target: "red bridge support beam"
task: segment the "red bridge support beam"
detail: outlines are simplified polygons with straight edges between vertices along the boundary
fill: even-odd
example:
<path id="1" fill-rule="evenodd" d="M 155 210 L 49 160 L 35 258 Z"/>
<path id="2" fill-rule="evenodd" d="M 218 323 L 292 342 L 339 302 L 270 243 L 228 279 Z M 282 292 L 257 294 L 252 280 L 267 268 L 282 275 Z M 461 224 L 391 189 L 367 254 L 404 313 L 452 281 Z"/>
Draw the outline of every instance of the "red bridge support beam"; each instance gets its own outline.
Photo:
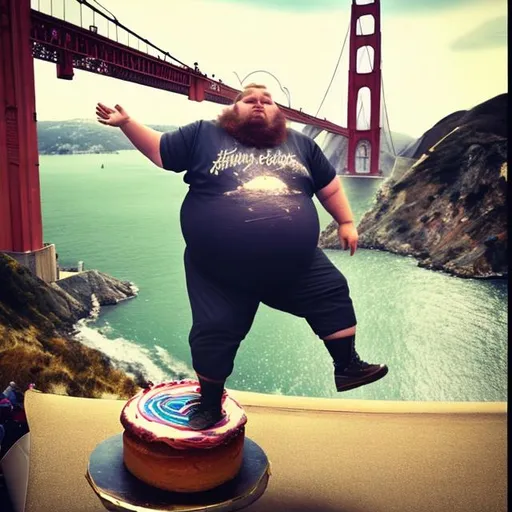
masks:
<path id="1" fill-rule="evenodd" d="M 381 37 L 380 0 L 375 0 L 371 3 L 363 5 L 356 4 L 356 0 L 352 0 L 351 14 L 348 86 L 348 117 L 347 121 L 348 137 L 347 174 L 361 174 L 357 171 L 356 158 L 370 159 L 369 175 L 379 175 L 380 141 L 381 63 Z M 371 105 L 370 114 L 370 130 L 357 130 L 357 112 L 359 91 L 365 87 L 369 88 Z M 372 71 L 368 73 L 357 73 L 357 60 L 358 50 L 366 46 L 372 47 L 374 51 Z M 366 15 L 374 16 L 374 32 L 367 35 L 357 35 L 357 27 L 360 22 L 360 18 Z"/>
<path id="2" fill-rule="evenodd" d="M 188 100 L 200 102 L 205 100 L 205 91 L 208 84 L 207 80 L 200 76 L 191 76 L 190 82 Z"/>
<path id="3" fill-rule="evenodd" d="M 43 249 L 39 173 L 35 102 L 34 70 L 30 36 L 30 0 L 0 0 L 0 251 L 9 251 L 21 253 Z"/>

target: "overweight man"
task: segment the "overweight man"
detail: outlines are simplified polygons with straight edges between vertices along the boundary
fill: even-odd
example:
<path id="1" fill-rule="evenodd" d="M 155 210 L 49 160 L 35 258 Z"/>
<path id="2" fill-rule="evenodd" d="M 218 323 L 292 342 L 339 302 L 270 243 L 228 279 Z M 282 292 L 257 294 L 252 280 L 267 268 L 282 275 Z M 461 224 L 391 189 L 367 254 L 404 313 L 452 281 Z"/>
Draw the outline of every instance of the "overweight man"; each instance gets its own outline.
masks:
<path id="1" fill-rule="evenodd" d="M 98 102 L 96 112 L 99 123 L 120 128 L 136 148 L 160 168 L 176 172 L 185 172 L 184 180 L 190 186 L 181 208 L 181 228 L 186 245 L 184 263 L 188 294 L 193 318 L 189 339 L 193 366 L 200 384 L 201 403 L 189 419 L 189 428 L 196 430 L 209 429 L 223 417 L 221 402 L 225 381 L 233 370 L 237 350 L 249 331 L 260 303 L 305 319 L 313 331 L 324 343 L 333 360 L 336 391 L 345 391 L 374 382 L 386 375 L 389 369 L 384 364 L 370 364 L 361 360 L 355 348 L 356 318 L 346 279 L 317 246 L 320 231 L 318 215 L 313 200 L 314 194 L 337 223 L 341 246 L 353 255 L 357 250 L 358 235 L 349 203 L 335 170 L 315 142 L 307 136 L 287 127 L 285 117 L 264 85 L 249 84 L 216 120 L 199 120 L 166 134 L 156 131 L 136 121 L 119 104 L 113 109 Z"/>

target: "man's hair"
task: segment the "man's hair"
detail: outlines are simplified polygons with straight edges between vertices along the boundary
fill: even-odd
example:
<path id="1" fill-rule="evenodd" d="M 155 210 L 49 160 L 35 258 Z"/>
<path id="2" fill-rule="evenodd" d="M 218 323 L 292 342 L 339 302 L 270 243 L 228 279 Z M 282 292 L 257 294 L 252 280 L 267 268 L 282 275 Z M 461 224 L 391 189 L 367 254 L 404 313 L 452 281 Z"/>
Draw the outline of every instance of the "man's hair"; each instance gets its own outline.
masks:
<path id="1" fill-rule="evenodd" d="M 239 101 L 243 98 L 251 93 L 250 89 L 262 89 L 266 90 L 268 88 L 264 85 L 253 83 L 243 86 L 243 90 L 234 98 L 233 104 L 237 103 Z"/>

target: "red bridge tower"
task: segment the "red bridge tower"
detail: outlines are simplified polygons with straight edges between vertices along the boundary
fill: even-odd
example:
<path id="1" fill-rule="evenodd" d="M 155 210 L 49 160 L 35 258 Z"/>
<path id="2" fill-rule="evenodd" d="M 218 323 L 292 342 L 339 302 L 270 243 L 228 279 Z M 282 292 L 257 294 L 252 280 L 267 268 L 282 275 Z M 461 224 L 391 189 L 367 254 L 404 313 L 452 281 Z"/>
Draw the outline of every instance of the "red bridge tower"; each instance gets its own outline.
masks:
<path id="1" fill-rule="evenodd" d="M 33 273 L 47 281 L 54 281 L 56 277 L 56 261 L 55 246 L 43 243 L 42 221 L 39 176 L 33 60 L 30 37 L 30 0 L 0 0 L 0 252 L 6 252 L 31 269 Z"/>
<path id="2" fill-rule="evenodd" d="M 380 112 L 381 90 L 381 41 L 380 0 L 352 0 L 350 34 L 348 93 L 348 113 L 347 126 L 349 133 L 348 141 L 347 174 L 352 175 L 367 175 L 378 176 L 380 172 L 379 167 L 380 145 Z M 369 91 L 370 103 L 370 129 L 358 129 L 357 116 L 357 109 L 366 87 Z M 367 52 L 371 62 L 370 71 L 365 73 L 358 65 L 363 59 L 362 52 Z"/>

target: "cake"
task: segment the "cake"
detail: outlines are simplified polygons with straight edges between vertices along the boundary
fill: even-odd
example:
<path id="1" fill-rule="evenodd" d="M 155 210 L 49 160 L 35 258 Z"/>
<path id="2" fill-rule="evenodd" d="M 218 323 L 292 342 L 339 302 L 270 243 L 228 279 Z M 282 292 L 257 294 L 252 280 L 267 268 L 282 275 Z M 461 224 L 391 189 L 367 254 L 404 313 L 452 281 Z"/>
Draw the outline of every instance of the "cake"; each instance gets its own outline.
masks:
<path id="1" fill-rule="evenodd" d="M 224 391 L 222 399 L 223 418 L 211 428 L 200 431 L 191 430 L 188 426 L 188 417 L 199 406 L 200 396 L 200 387 L 198 381 L 182 380 L 152 385 L 138 393 L 127 401 L 122 411 L 120 420 L 124 428 L 123 439 L 123 461 L 129 472 L 141 481 L 160 489 L 177 492 L 197 492 L 209 490 L 234 478 L 241 467 L 244 443 L 246 416 L 240 405 Z"/>

